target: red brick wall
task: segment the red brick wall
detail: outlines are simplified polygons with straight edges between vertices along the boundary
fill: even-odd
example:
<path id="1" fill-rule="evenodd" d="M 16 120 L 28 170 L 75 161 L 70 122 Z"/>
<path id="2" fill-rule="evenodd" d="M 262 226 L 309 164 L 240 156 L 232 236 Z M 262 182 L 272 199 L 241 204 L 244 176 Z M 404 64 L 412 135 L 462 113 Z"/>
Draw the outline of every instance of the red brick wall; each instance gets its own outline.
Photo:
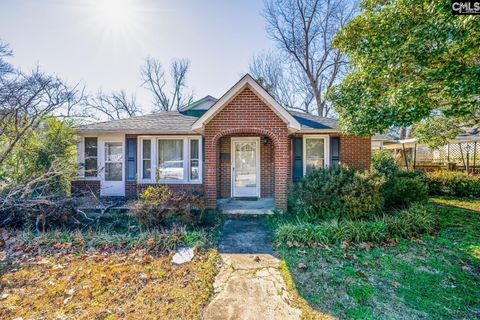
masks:
<path id="1" fill-rule="evenodd" d="M 71 182 L 71 191 L 73 195 L 82 193 L 87 192 L 93 192 L 96 196 L 100 196 L 100 180 L 77 180 Z"/>
<path id="2" fill-rule="evenodd" d="M 137 197 L 141 192 L 151 185 L 158 185 L 156 184 L 150 184 L 146 183 L 138 184 L 133 181 L 126 181 L 126 197 L 133 198 Z M 193 192 L 193 191 L 198 192 L 203 192 L 203 184 L 168 184 L 168 186 L 172 192 L 178 192 L 182 191 Z"/>
<path id="3" fill-rule="evenodd" d="M 249 134 L 269 137 L 273 143 L 273 171 L 275 176 L 273 188 L 273 193 L 275 197 L 275 204 L 278 209 L 286 209 L 286 196 L 289 174 L 290 176 L 290 158 L 288 132 L 286 125 L 254 92 L 247 87 L 241 92 L 218 113 L 205 127 L 205 168 L 204 177 L 205 189 L 208 199 L 208 203 L 210 207 L 216 207 L 217 189 L 217 180 L 221 174 L 219 157 L 220 153 L 220 139 L 225 136 L 234 136 L 244 134 Z M 269 192 L 267 187 L 264 192 Z"/>
<path id="4" fill-rule="evenodd" d="M 340 137 L 340 163 L 356 168 L 361 169 L 369 169 L 371 161 L 371 140 L 368 136 L 367 138 L 358 136 L 338 134 L 330 134 L 326 133 L 331 137 Z M 295 134 L 294 137 L 301 137 L 303 134 Z M 290 146 L 290 151 L 293 157 L 293 151 Z M 289 139 L 290 145 L 291 143 L 291 139 Z"/>
<path id="5" fill-rule="evenodd" d="M 370 137 L 363 137 L 348 135 L 335 135 L 340 137 L 340 163 L 353 167 L 361 169 L 370 169 L 371 159 L 371 141 Z"/>
<path id="6" fill-rule="evenodd" d="M 273 141 L 269 138 L 261 135 L 260 140 L 260 173 L 261 193 L 261 197 L 274 197 L 274 163 L 273 159 L 274 149 Z M 229 154 L 229 159 L 219 159 L 219 174 L 217 180 L 217 197 L 222 198 L 227 198 L 231 197 L 231 161 L 233 161 L 231 150 L 231 140 L 232 136 L 228 135 L 219 139 L 219 149 L 220 154 Z M 259 136 L 254 134 L 235 134 L 234 137 Z M 266 137 L 267 144 L 263 144 Z"/>

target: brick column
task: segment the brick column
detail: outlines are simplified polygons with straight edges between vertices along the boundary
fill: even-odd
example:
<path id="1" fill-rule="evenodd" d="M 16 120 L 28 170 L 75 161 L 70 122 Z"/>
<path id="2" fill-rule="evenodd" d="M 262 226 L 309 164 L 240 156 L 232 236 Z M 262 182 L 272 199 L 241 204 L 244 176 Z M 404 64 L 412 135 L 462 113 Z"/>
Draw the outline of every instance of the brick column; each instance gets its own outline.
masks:
<path id="1" fill-rule="evenodd" d="M 289 157 L 290 155 L 288 147 L 288 139 L 287 134 L 280 136 L 275 146 L 275 158 L 274 162 L 275 168 L 275 207 L 278 209 L 285 210 L 287 207 L 287 193 L 289 174 Z"/>
<path id="2" fill-rule="evenodd" d="M 205 137 L 205 163 L 204 182 L 204 186 L 205 192 L 207 199 L 207 207 L 212 209 L 216 208 L 217 204 L 217 170 L 218 154 L 217 145 L 218 141 L 216 141 L 212 135 L 207 134 Z"/>

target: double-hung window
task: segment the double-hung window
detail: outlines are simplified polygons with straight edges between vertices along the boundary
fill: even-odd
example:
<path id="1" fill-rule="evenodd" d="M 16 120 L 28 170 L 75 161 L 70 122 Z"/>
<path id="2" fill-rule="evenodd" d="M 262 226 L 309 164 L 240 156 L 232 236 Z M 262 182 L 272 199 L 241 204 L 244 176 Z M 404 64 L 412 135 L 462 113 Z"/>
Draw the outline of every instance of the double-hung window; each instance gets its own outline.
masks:
<path id="1" fill-rule="evenodd" d="M 198 139 L 190 139 L 190 151 L 189 170 L 190 178 L 189 176 L 190 181 L 199 181 L 200 177 L 200 140 Z"/>
<path id="2" fill-rule="evenodd" d="M 139 153 L 140 159 L 139 164 L 140 180 L 143 182 L 153 182 L 157 181 L 165 183 L 196 183 L 201 182 L 202 175 L 201 142 L 201 137 L 196 136 L 180 137 L 163 137 L 140 137 L 140 148 Z"/>
<path id="3" fill-rule="evenodd" d="M 122 142 L 105 142 L 105 181 L 122 181 L 123 177 L 123 147 Z"/>
<path id="4" fill-rule="evenodd" d="M 84 177 L 97 177 L 98 157 L 97 153 L 98 145 L 98 139 L 95 137 L 85 137 L 84 140 Z"/>
<path id="5" fill-rule="evenodd" d="M 148 180 L 152 179 L 152 140 L 150 139 L 143 139 L 142 142 L 141 146 L 142 168 L 141 174 L 142 180 Z"/>
<path id="6" fill-rule="evenodd" d="M 329 150 L 329 137 L 322 135 L 307 135 L 303 137 L 303 141 L 304 149 L 303 147 L 304 174 L 307 174 L 313 170 L 319 168 L 323 168 L 329 166 L 329 161 L 330 157 Z"/>

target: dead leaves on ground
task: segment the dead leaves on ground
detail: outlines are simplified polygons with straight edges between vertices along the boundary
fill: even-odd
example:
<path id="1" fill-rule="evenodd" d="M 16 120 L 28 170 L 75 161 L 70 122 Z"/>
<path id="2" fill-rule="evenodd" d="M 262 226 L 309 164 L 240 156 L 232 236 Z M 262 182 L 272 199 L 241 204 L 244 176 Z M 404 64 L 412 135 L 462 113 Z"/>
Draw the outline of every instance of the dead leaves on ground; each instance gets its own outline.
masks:
<path id="1" fill-rule="evenodd" d="M 158 256 L 153 255 L 146 249 L 131 249 L 126 252 L 103 252 L 98 250 L 79 253 L 70 253 L 71 246 L 67 243 L 54 244 L 55 250 L 49 255 L 40 254 L 30 246 L 23 247 L 22 241 L 10 237 L 4 238 L 4 257 L 0 264 L 2 271 L 0 278 L 0 319 L 23 318 L 58 319 L 153 318 L 181 318 L 185 319 L 198 318 L 203 306 L 209 298 L 216 270 L 217 252 L 212 250 L 199 253 L 191 263 L 179 266 L 171 265 L 169 255 Z M 22 253 L 22 249 L 28 250 Z"/>

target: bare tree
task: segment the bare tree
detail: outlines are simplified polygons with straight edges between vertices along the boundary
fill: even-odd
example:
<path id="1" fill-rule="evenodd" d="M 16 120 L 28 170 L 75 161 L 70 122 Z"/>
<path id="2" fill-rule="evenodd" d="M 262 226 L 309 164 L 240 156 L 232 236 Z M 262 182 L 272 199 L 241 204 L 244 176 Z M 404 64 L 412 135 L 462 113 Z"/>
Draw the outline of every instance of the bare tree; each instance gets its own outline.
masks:
<path id="1" fill-rule="evenodd" d="M 70 87 L 57 77 L 47 75 L 41 72 L 37 69 L 30 74 L 25 74 L 12 68 L 12 71 L 0 77 L 0 165 L 5 161 L 19 141 L 26 138 L 31 131 L 36 129 L 49 117 L 69 104 L 76 103 L 75 90 Z"/>
<path id="2" fill-rule="evenodd" d="M 136 102 L 136 98 L 133 94 L 129 97 L 125 91 L 122 90 L 118 92 L 112 92 L 109 96 L 101 91 L 100 91 L 94 96 L 86 99 L 86 104 L 89 108 L 93 109 L 94 113 L 104 115 L 110 120 L 115 120 L 130 117 L 136 116 L 141 114 L 141 110 Z"/>
<path id="3" fill-rule="evenodd" d="M 141 70 L 142 85 L 151 92 L 154 98 L 154 105 L 155 111 L 166 111 L 177 110 L 193 101 L 193 97 L 192 93 L 186 93 L 187 87 L 186 81 L 190 65 L 189 59 L 174 59 L 170 65 L 169 79 L 159 61 L 153 58 L 147 58 L 144 65 Z"/>
<path id="4" fill-rule="evenodd" d="M 0 77 L 1 77 L 5 74 L 9 73 L 13 71 L 13 67 L 6 61 L 5 60 L 6 57 L 8 57 L 12 56 L 13 52 L 10 50 L 9 45 L 5 43 L 0 39 Z"/>
<path id="5" fill-rule="evenodd" d="M 295 65 L 290 64 L 277 53 L 269 52 L 254 55 L 254 56 L 249 66 L 249 70 L 252 75 L 280 104 L 289 109 L 310 113 L 313 97 L 309 88 L 308 84 L 305 80 L 304 74 L 298 70 Z"/>
<path id="6" fill-rule="evenodd" d="M 332 42 L 334 35 L 353 17 L 357 4 L 347 0 L 268 0 L 263 14 L 267 22 L 267 33 L 270 38 L 275 41 L 279 49 L 290 58 L 291 62 L 297 65 L 306 77 L 315 100 L 317 112 L 320 116 L 327 116 L 332 109 L 325 99 L 325 92 L 336 83 L 346 67 L 347 62 L 339 50 L 332 48 Z"/>

